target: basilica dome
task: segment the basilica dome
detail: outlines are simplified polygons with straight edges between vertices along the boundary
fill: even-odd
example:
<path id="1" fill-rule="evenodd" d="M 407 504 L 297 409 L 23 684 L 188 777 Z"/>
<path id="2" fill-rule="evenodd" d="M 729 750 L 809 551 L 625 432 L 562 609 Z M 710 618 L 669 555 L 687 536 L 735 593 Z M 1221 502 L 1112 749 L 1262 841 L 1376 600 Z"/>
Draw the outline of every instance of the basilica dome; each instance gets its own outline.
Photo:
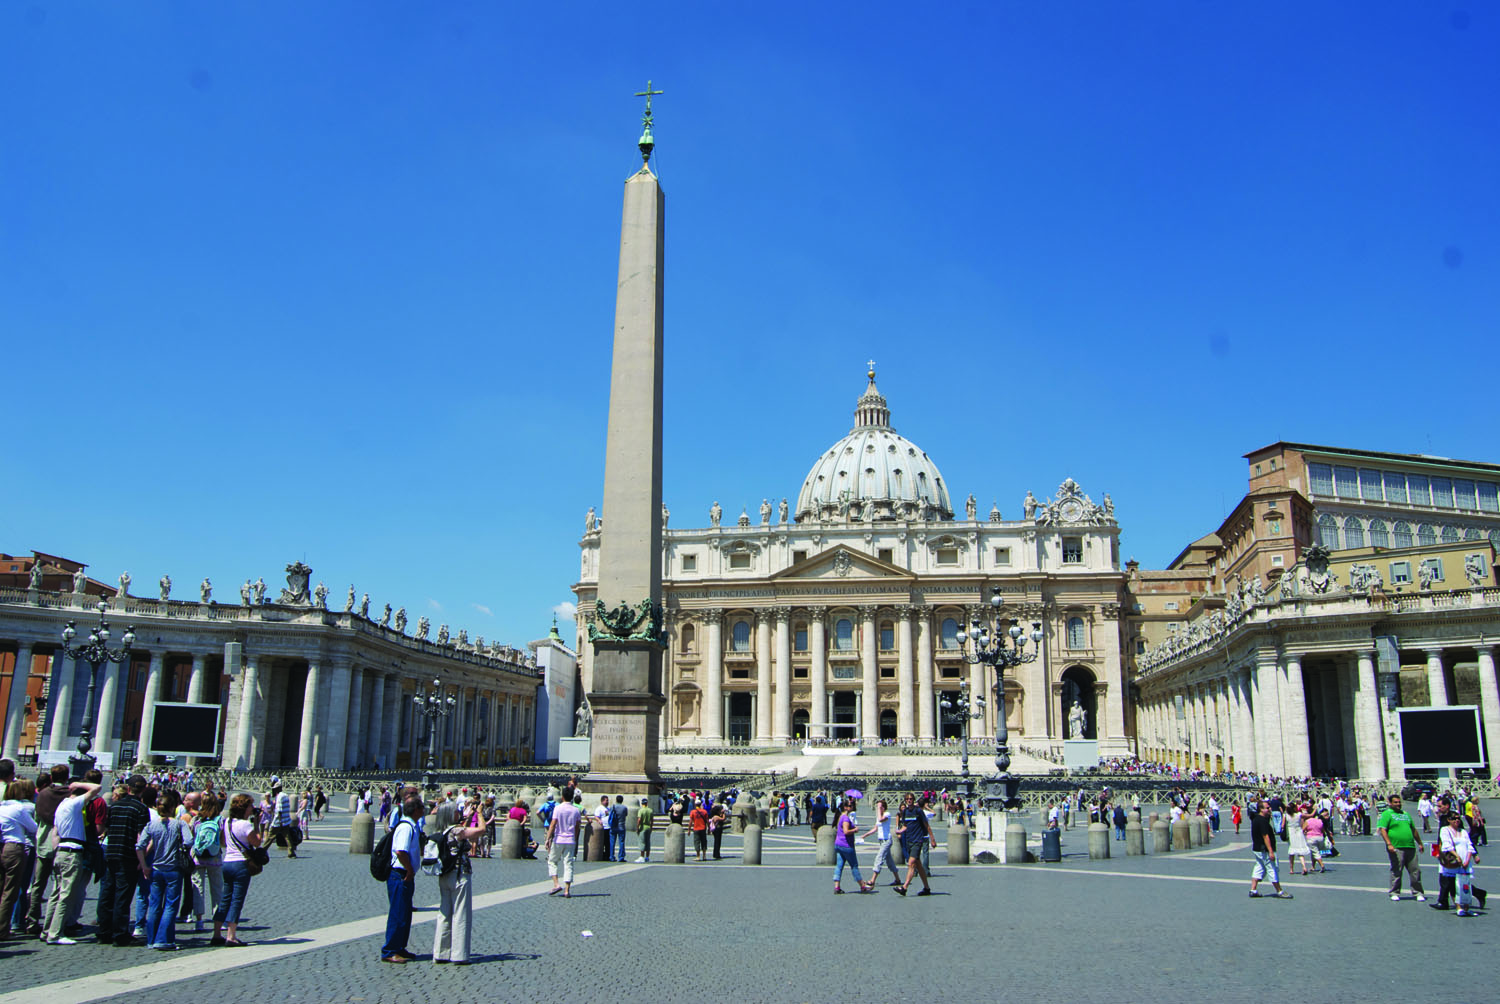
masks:
<path id="1" fill-rule="evenodd" d="M 873 367 L 868 373 L 869 384 L 856 405 L 854 429 L 819 456 L 801 487 L 795 511 L 795 521 L 947 520 L 953 517 L 947 487 L 934 462 L 918 447 L 892 429 L 886 400 L 877 389 Z"/>

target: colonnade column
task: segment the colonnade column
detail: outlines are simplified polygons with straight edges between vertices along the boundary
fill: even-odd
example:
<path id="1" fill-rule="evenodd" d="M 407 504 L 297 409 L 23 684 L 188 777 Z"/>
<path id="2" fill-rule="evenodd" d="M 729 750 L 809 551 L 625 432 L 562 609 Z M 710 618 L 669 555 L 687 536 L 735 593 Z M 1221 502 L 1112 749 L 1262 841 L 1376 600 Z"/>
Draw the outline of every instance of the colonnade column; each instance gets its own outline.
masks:
<path id="1" fill-rule="evenodd" d="M 1234 758 L 1236 771 L 1256 771 L 1256 761 L 1255 738 L 1249 700 L 1250 674 L 1248 670 L 1236 669 L 1231 671 L 1230 683 L 1233 696 L 1231 729 L 1234 739 Z"/>
<path id="2" fill-rule="evenodd" d="M 1277 725 L 1280 713 L 1277 660 L 1274 650 L 1266 649 L 1257 653 L 1256 664 L 1252 672 L 1253 696 L 1252 702 L 1259 774 L 1282 776 L 1286 774 L 1280 736 Z"/>
<path id="3" fill-rule="evenodd" d="M 328 711 L 326 722 L 326 753 L 324 766 L 336 770 L 343 770 L 346 765 L 345 750 L 350 708 L 351 667 L 347 662 L 331 666 Z"/>
<path id="4" fill-rule="evenodd" d="M 818 609 L 809 612 L 809 629 L 812 660 L 810 670 L 811 680 L 809 720 L 809 738 L 828 739 L 827 668 L 827 628 L 826 611 Z"/>
<path id="5" fill-rule="evenodd" d="M 382 742 L 385 729 L 384 713 L 385 705 L 386 673 L 376 673 L 373 677 L 370 703 L 368 748 L 372 761 L 379 760 L 383 769 L 391 769 L 390 761 L 383 755 Z"/>
<path id="6" fill-rule="evenodd" d="M 320 742 L 320 738 L 317 719 L 319 707 L 319 682 L 320 670 L 318 662 L 310 660 L 306 677 L 299 738 L 298 767 L 302 769 L 311 769 L 317 767 Z"/>
<path id="7" fill-rule="evenodd" d="M 861 668 L 862 672 L 860 710 L 860 733 L 862 742 L 874 744 L 879 742 L 879 687 L 876 607 L 868 606 L 861 610 Z"/>
<path id="8" fill-rule="evenodd" d="M 705 612 L 706 628 L 706 655 L 700 738 L 709 743 L 723 742 L 723 655 L 722 632 L 723 610 L 714 609 Z"/>
<path id="9" fill-rule="evenodd" d="M 150 653 L 150 660 L 142 710 L 142 715 L 138 741 L 137 760 L 144 762 L 150 756 L 154 711 L 160 695 L 164 664 L 164 653 L 157 651 Z"/>
<path id="10" fill-rule="evenodd" d="M 771 621 L 773 612 L 769 609 L 757 609 L 756 614 L 756 657 L 757 663 L 755 733 L 753 738 L 757 742 L 764 742 L 772 735 L 772 689 L 771 685 L 772 641 Z"/>
<path id="11" fill-rule="evenodd" d="M 1300 654 L 1286 654 L 1285 659 L 1286 689 L 1283 693 L 1281 730 L 1285 747 L 1285 770 L 1287 774 L 1300 777 L 1311 775 L 1311 765 L 1304 678 Z"/>
<path id="12" fill-rule="evenodd" d="M 362 746 L 363 734 L 363 719 L 365 674 L 362 668 L 353 667 L 351 671 L 346 729 L 342 767 L 364 763 Z"/>
<path id="13" fill-rule="evenodd" d="M 25 722 L 25 710 L 27 686 L 33 659 L 33 645 L 29 642 L 20 642 L 18 648 L 8 700 L 3 744 L 3 754 L 8 758 L 15 758 L 19 754 Z"/>
<path id="14" fill-rule="evenodd" d="M 49 732 L 47 749 L 60 750 L 67 748 L 68 727 L 71 716 L 71 704 L 73 682 L 76 671 L 76 661 L 59 651 L 52 657 L 53 679 L 49 702 Z"/>
<path id="15" fill-rule="evenodd" d="M 129 662 L 128 657 L 124 664 L 108 662 L 104 668 L 99 702 L 96 707 L 97 723 L 94 728 L 94 748 L 98 751 L 109 751 L 114 739 L 113 733 L 115 705 L 120 686 L 120 674 L 128 670 Z"/>
<path id="16" fill-rule="evenodd" d="M 897 644 L 898 648 L 898 697 L 899 705 L 897 729 L 899 742 L 909 742 L 915 738 L 915 699 L 913 675 L 914 666 L 913 653 L 912 610 L 910 606 L 899 606 L 896 611 Z"/>
<path id="17" fill-rule="evenodd" d="M 931 631 L 931 615 L 926 607 L 916 609 L 918 709 L 918 739 L 929 743 L 935 740 L 935 712 L 933 678 L 935 673 Z"/>
<path id="18" fill-rule="evenodd" d="M 193 653 L 187 693 L 187 703 L 202 703 L 206 685 L 205 677 L 207 656 L 203 653 Z"/>
<path id="19" fill-rule="evenodd" d="M 253 760 L 256 749 L 254 742 L 254 716 L 259 696 L 260 685 L 257 656 L 252 654 L 245 657 L 241 675 L 240 704 L 236 737 L 235 763 L 242 769 L 254 769 L 257 765 Z"/>
<path id="20" fill-rule="evenodd" d="M 775 705 L 771 737 L 774 742 L 785 742 L 791 735 L 791 664 L 790 609 L 786 607 L 775 608 Z"/>
<path id="21" fill-rule="evenodd" d="M 1356 686 L 1354 697 L 1354 713 L 1358 763 L 1350 768 L 1350 773 L 1362 780 L 1385 780 L 1388 775 L 1385 760 L 1381 723 L 1380 697 L 1375 653 L 1371 651 L 1357 652 Z M 1500 704 L 1496 711 L 1500 714 Z"/>
<path id="22" fill-rule="evenodd" d="M 1481 701 L 1481 709 L 1485 738 L 1485 754 L 1491 768 L 1489 773 L 1493 776 L 1496 772 L 1494 767 L 1500 760 L 1500 718 L 1500 692 L 1497 688 L 1495 648 L 1491 646 L 1478 646 L 1476 652 Z"/>
<path id="23" fill-rule="evenodd" d="M 1429 695 L 1429 705 L 1434 707 L 1447 706 L 1451 703 L 1448 690 L 1441 649 L 1427 650 L 1427 675 Z"/>

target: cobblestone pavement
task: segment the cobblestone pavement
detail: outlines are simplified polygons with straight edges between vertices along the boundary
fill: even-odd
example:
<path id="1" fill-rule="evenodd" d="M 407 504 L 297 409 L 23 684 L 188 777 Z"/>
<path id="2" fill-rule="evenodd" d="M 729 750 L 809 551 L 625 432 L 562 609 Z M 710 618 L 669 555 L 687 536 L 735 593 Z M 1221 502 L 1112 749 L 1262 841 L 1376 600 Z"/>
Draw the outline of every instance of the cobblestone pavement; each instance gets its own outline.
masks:
<path id="1" fill-rule="evenodd" d="M 26 941 L 0 942 L 0 1003 L 86 1001 L 408 1001 L 443 994 L 503 1000 L 702 1000 L 712 992 L 765 1001 L 892 1000 L 911 996 L 910 981 L 960 995 L 1055 994 L 1101 1002 L 1148 995 L 1163 1000 L 1263 998 L 1281 974 L 1317 980 L 1335 972 L 1358 979 L 1362 996 L 1388 988 L 1409 991 L 1419 965 L 1424 987 L 1452 1000 L 1494 999 L 1486 955 L 1499 941 L 1492 916 L 1461 919 L 1407 899 L 1387 901 L 1385 854 L 1377 838 L 1344 838 L 1325 875 L 1282 875 L 1294 900 L 1248 899 L 1249 841 L 1226 832 L 1207 849 L 1127 858 L 1114 840 L 1109 861 L 1089 861 L 1084 828 L 1066 831 L 1062 864 L 947 867 L 943 851 L 933 853 L 935 896 L 902 898 L 883 885 L 877 894 L 832 896 L 830 869 L 815 866 L 808 829 L 767 830 L 763 866 L 739 864 L 739 837 L 725 837 L 725 861 L 673 865 L 580 863 L 572 900 L 548 896 L 544 862 L 476 860 L 475 964 L 463 969 L 429 964 L 437 881 L 420 875 L 411 946 L 424 960 L 401 968 L 377 963 L 385 910 L 384 887 L 368 877 L 366 857 L 346 854 L 347 814 L 322 823 L 294 862 L 275 850 L 270 867 L 251 884 L 242 931 L 250 949 L 213 949 L 188 926 L 178 932 L 185 950 L 170 954 L 83 944 L 67 948 Z M 1438 873 L 1426 857 L 1422 876 L 1435 903 Z M 1478 884 L 1500 888 L 1481 863 Z M 867 871 L 874 847 L 859 852 Z"/>

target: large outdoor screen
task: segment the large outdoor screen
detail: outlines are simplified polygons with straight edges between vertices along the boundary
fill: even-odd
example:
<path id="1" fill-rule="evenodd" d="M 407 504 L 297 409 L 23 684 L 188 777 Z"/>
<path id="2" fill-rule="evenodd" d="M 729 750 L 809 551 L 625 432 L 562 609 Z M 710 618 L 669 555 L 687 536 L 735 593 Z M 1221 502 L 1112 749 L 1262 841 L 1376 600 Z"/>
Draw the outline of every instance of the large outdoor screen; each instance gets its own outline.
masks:
<path id="1" fill-rule="evenodd" d="M 217 744 L 221 707 L 216 704 L 196 704 L 163 702 L 155 705 L 151 737 L 151 754 L 163 755 L 212 757 L 218 754 Z"/>
<path id="2" fill-rule="evenodd" d="M 1485 763 L 1479 709 L 1474 705 L 1435 708 L 1398 709 L 1404 760 L 1406 768 L 1482 767 Z"/>

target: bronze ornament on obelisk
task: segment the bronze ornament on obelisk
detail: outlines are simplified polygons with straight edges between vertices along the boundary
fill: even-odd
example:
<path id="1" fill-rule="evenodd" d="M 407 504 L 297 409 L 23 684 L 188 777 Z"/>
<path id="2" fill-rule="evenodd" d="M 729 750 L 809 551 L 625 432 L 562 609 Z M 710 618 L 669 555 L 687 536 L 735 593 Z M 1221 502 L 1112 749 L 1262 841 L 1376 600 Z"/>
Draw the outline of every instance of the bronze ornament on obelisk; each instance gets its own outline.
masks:
<path id="1" fill-rule="evenodd" d="M 594 716 L 587 783 L 619 792 L 650 792 L 660 789 L 658 762 L 662 684 L 661 552 L 664 196 L 650 163 L 653 148 L 651 98 L 657 94 L 647 83 L 644 131 L 639 142 L 644 165 L 625 182 L 612 362 L 603 506 L 608 522 L 601 535 L 596 606 L 588 631 L 593 650 L 592 690 L 587 696 Z"/>

